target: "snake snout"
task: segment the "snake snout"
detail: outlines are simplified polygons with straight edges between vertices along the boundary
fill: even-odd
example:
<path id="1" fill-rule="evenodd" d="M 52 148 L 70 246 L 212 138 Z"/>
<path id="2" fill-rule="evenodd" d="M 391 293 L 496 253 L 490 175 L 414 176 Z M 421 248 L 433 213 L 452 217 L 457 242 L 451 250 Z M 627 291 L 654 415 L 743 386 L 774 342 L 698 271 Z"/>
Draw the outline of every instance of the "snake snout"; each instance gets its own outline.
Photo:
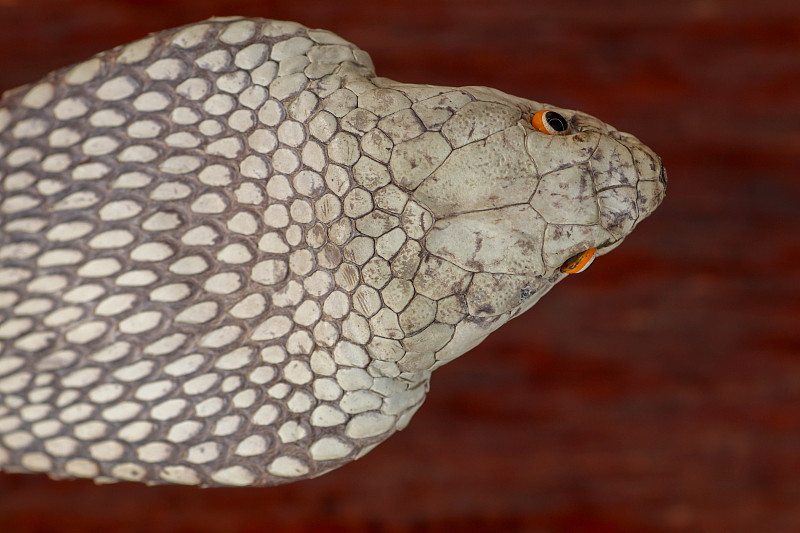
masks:
<path id="1" fill-rule="evenodd" d="M 637 185 L 637 198 L 638 222 L 650 215 L 661 203 L 665 195 L 667 187 L 667 174 L 661 160 L 654 161 L 655 169 L 648 165 L 646 170 L 639 167 L 640 179 Z"/>

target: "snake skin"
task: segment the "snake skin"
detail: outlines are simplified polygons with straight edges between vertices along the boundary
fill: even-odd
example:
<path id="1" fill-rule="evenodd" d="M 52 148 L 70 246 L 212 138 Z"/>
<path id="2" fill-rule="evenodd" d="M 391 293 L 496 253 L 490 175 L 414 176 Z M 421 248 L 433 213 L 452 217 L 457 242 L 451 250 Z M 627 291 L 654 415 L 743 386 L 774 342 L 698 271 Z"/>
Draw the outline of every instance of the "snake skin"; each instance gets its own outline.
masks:
<path id="1" fill-rule="evenodd" d="M 44 472 L 57 478 L 237 486 L 277 484 L 318 475 L 358 458 L 407 424 L 426 396 L 432 371 L 475 346 L 505 322 L 526 310 L 565 275 L 558 268 L 571 256 L 596 246 L 600 255 L 614 248 L 662 200 L 667 181 L 659 158 L 635 138 L 583 113 L 551 107 L 482 87 L 454 88 L 404 84 L 375 76 L 369 55 L 330 32 L 264 19 L 220 18 L 152 35 L 51 74 L 39 82 L 7 92 L 0 101 L 0 468 L 10 472 Z M 542 109 L 556 110 L 572 124 L 570 135 L 547 135 L 531 127 L 531 115 Z"/>

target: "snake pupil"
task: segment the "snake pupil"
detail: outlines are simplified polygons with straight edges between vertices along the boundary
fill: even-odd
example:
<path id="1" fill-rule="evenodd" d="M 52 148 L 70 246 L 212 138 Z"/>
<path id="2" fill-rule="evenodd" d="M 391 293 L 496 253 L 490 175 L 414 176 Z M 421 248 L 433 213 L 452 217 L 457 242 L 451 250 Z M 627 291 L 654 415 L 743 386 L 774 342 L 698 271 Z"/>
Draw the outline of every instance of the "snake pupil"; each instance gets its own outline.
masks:
<path id="1" fill-rule="evenodd" d="M 545 114 L 545 119 L 548 125 L 549 125 L 557 132 L 565 132 L 568 128 L 568 124 L 565 118 L 559 114 L 552 111 L 550 111 Z"/>

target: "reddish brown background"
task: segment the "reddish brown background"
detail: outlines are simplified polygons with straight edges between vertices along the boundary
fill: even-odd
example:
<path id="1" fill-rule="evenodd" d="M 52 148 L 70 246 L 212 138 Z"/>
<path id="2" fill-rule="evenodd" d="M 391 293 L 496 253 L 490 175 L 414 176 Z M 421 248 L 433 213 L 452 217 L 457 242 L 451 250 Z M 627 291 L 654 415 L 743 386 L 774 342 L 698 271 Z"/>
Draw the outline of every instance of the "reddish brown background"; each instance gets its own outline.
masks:
<path id="1" fill-rule="evenodd" d="M 49 71 L 150 32 L 216 15 L 240 14 L 292 20 L 333 30 L 371 53 L 381 75 L 404 81 L 452 85 L 485 84 L 522 96 L 585 110 L 641 137 L 665 159 L 671 180 L 666 204 L 617 251 L 597 262 L 587 274 L 568 279 L 525 316 L 508 325 L 467 356 L 437 372 L 429 398 L 410 426 L 359 462 L 319 479 L 272 489 L 200 489 L 133 485 L 95 486 L 89 481 L 53 482 L 41 476 L 0 475 L 0 532 L 96 531 L 101 532 L 413 531 L 648 532 L 800 532 L 800 193 L 800 3 L 783 0 L 562 1 L 416 0 L 218 1 L 0 0 L 0 90 L 34 80 Z"/>

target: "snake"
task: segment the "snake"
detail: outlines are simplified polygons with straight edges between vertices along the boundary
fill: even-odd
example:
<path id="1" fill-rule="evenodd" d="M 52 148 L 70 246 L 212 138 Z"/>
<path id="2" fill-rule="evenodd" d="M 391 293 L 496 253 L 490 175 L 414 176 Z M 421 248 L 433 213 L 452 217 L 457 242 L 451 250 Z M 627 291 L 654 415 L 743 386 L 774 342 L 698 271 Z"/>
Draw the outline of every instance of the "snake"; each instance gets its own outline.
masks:
<path id="1" fill-rule="evenodd" d="M 209 486 L 265 486 L 316 477 L 361 457 L 408 423 L 428 394 L 432 372 L 478 345 L 488 335 L 533 306 L 551 287 L 615 248 L 664 199 L 667 181 L 661 159 L 638 139 L 587 114 L 521 98 L 482 86 L 454 87 L 401 83 L 377 76 L 370 55 L 333 33 L 287 21 L 224 16 L 153 34 L 4 93 L 0 101 L 0 470 L 46 474 L 53 478 L 89 478 L 98 483 L 131 482 Z"/>

